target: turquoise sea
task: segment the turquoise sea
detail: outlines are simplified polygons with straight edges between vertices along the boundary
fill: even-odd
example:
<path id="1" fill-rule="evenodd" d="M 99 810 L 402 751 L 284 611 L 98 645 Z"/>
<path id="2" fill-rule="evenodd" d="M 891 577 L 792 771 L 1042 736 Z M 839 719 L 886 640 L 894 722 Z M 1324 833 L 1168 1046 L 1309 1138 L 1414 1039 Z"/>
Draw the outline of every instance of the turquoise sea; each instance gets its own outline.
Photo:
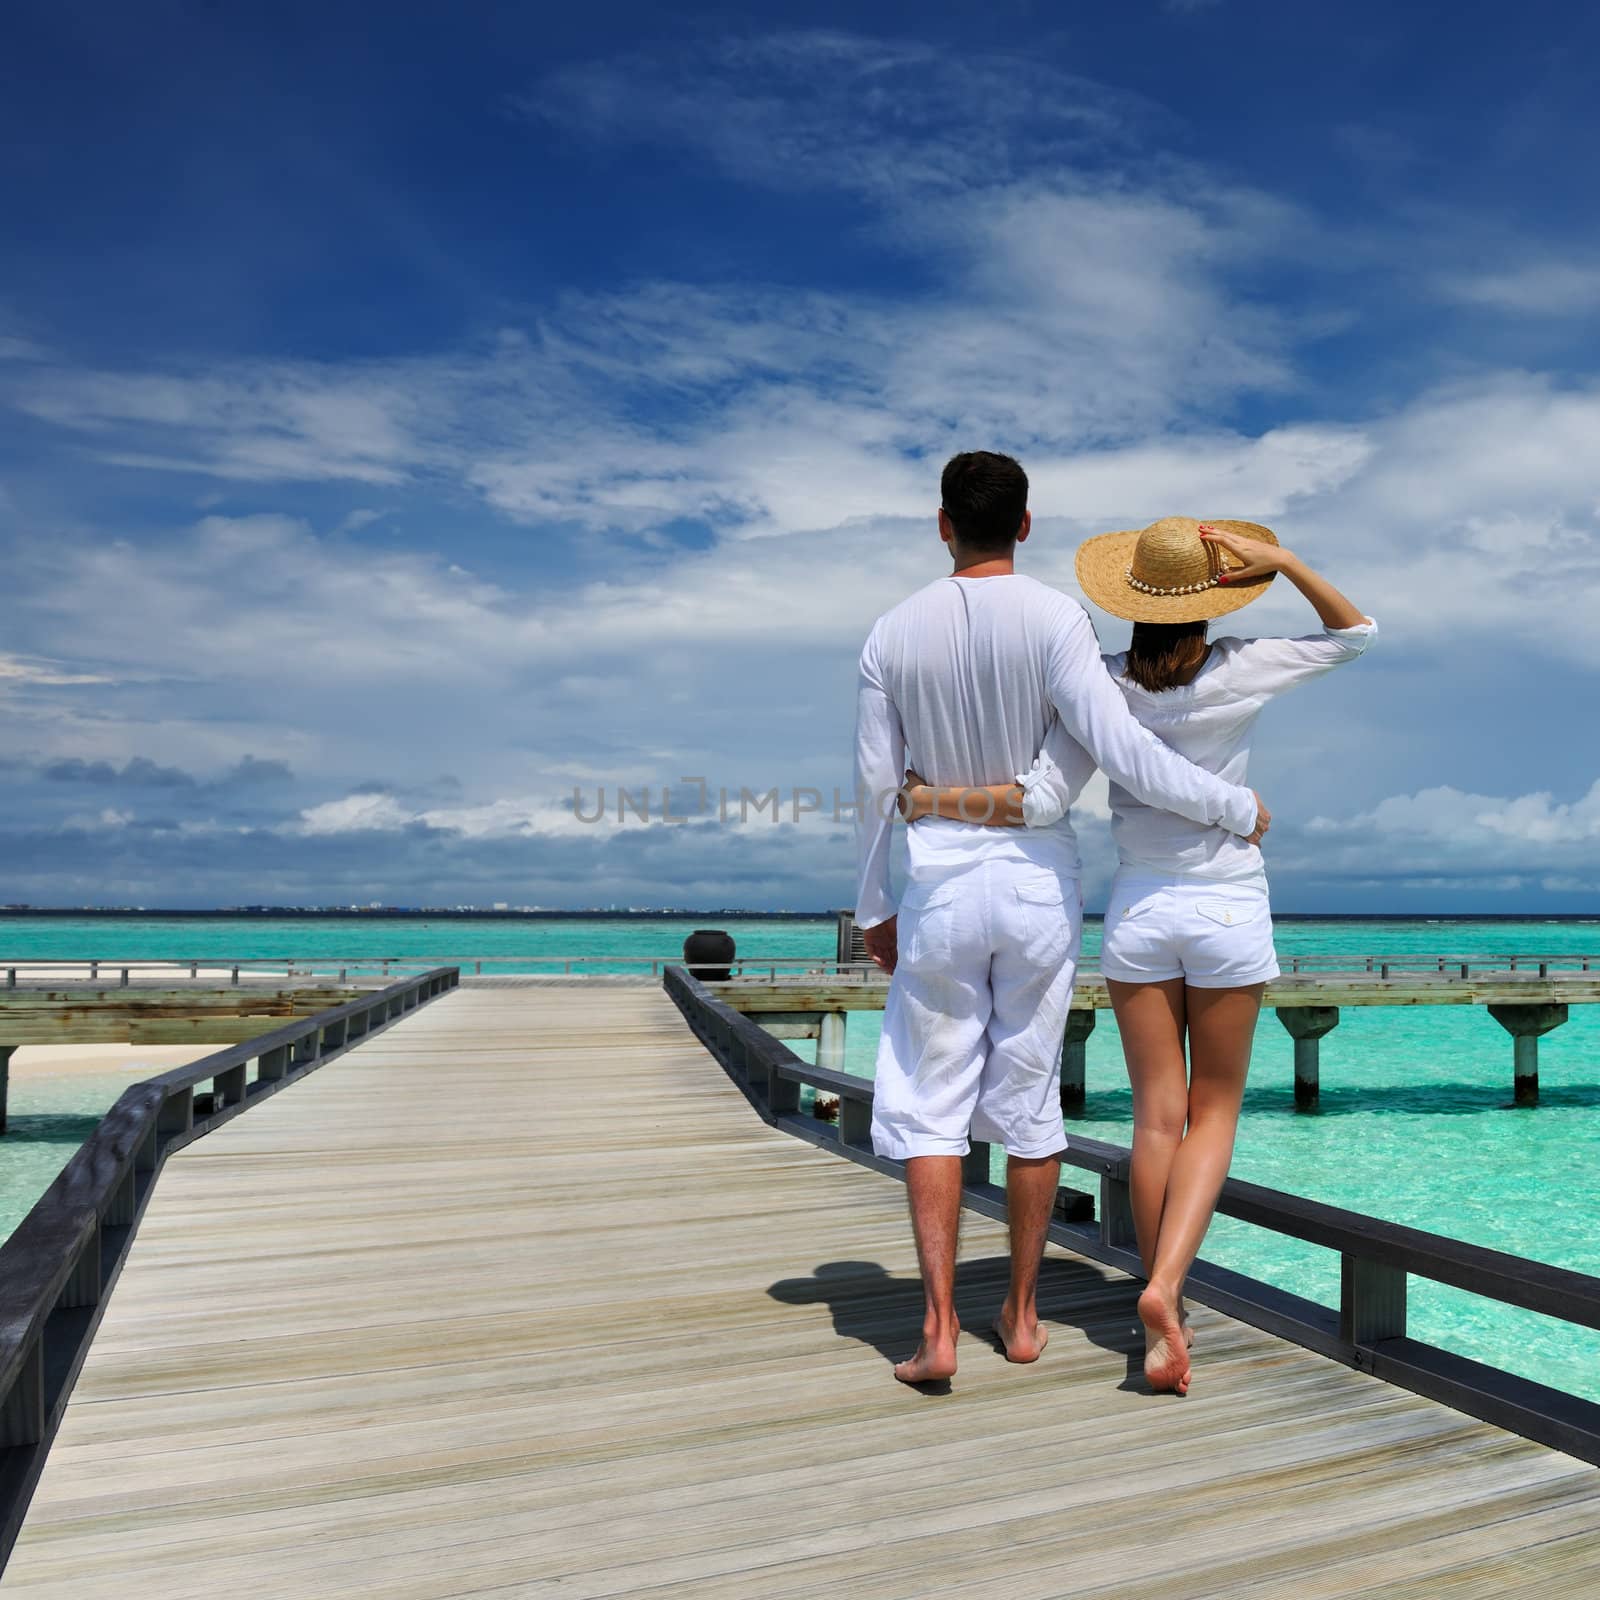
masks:
<path id="1" fill-rule="evenodd" d="M 1350 1008 L 1323 1046 L 1321 1110 L 1310 1116 L 1293 1110 L 1290 1039 L 1270 1012 L 1262 1018 L 1233 1171 L 1239 1177 L 1411 1225 L 1600 1275 L 1600 1006 L 1573 1008 L 1571 1021 L 1541 1041 L 1541 1105 L 1523 1110 L 1511 1105 L 1511 1038 L 1479 1007 Z M 85 919 L 0 919 L 0 959 L 200 959 L 289 957 L 331 965 L 353 958 L 516 958 L 484 971 L 546 971 L 567 956 L 677 957 L 683 937 L 696 926 L 727 926 L 744 956 L 832 958 L 836 939 L 832 920 L 427 919 Z M 1600 1401 L 1600 1337 L 1413 1279 L 1410 1328 L 1414 1335 Z M 1600 953 L 1600 918 L 1492 922 L 1284 920 L 1277 926 L 1280 957 Z M 55 1080 L 18 1079 L 12 1091 L 12 1133 L 0 1142 L 0 1235 L 10 1230 L 124 1085 L 142 1073 Z M 1338 1262 L 1331 1254 L 1219 1218 L 1206 1242 L 1205 1257 L 1330 1304 L 1337 1296 Z M 1089 1043 L 1087 1115 L 1068 1129 L 1127 1144 L 1132 1108 L 1113 1018 L 1103 1012 Z M 878 1033 L 876 1015 L 857 1013 L 849 1022 L 848 1065 L 870 1076 Z M 1092 970 L 1098 947 L 1098 923 L 1089 923 L 1084 966 Z"/>

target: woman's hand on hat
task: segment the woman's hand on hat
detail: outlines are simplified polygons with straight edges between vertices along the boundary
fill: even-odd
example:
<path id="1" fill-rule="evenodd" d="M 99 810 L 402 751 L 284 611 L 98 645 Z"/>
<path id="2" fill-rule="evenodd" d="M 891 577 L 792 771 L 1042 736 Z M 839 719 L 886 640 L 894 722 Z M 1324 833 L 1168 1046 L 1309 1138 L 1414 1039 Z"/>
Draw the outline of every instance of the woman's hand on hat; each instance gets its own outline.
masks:
<path id="1" fill-rule="evenodd" d="M 1292 553 L 1280 545 L 1247 537 L 1206 524 L 1200 524 L 1198 532 L 1202 540 L 1218 545 L 1243 564 L 1228 568 L 1219 576 L 1218 582 L 1222 584 L 1268 576 L 1285 570 L 1294 560 Z"/>

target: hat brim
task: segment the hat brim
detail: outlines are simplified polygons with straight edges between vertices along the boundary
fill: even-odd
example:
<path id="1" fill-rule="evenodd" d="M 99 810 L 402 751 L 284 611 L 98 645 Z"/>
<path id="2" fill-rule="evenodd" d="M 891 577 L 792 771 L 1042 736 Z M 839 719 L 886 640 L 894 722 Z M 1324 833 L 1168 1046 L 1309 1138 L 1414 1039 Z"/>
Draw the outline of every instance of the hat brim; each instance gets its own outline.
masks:
<path id="1" fill-rule="evenodd" d="M 1115 616 L 1135 622 L 1172 623 L 1208 620 L 1237 611 L 1264 595 L 1276 574 L 1210 588 L 1193 595 L 1153 596 L 1134 588 L 1127 573 L 1143 529 L 1111 532 L 1089 538 L 1079 546 L 1075 561 L 1076 576 L 1085 594 L 1097 606 Z M 1269 529 L 1251 522 L 1206 518 L 1207 526 L 1276 545 L 1279 541 Z M 1224 569 L 1241 564 L 1224 550 Z"/>

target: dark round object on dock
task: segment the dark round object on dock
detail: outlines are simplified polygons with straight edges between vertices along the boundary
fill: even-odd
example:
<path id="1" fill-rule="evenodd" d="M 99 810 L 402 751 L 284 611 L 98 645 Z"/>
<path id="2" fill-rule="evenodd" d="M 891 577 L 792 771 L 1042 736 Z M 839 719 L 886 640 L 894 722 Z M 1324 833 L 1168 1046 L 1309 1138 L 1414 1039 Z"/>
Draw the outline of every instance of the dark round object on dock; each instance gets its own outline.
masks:
<path id="1" fill-rule="evenodd" d="M 736 955 L 735 942 L 731 935 L 721 930 L 697 930 L 684 940 L 683 955 L 691 976 L 701 981 L 723 981 L 730 977 L 730 966 Z"/>

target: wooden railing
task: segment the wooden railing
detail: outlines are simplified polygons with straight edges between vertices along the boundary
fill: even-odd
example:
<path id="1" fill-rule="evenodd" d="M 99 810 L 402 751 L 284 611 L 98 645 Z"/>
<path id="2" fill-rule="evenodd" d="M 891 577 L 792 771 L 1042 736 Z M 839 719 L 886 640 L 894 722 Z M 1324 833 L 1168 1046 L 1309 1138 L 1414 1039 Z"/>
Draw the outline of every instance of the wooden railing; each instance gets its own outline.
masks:
<path id="1" fill-rule="evenodd" d="M 162 960 L 111 958 L 80 959 L 22 958 L 0 960 L 0 984 L 13 989 L 37 980 L 39 973 L 49 973 L 59 982 L 81 973 L 88 982 L 99 982 L 112 973 L 118 986 L 127 987 L 143 975 L 164 976 L 186 973 L 193 980 L 205 975 L 225 975 L 234 986 L 249 978 L 322 977 L 342 981 L 362 973 L 386 977 L 396 972 L 432 969 L 447 965 L 482 976 L 485 968 L 511 968 L 514 974 L 531 974 L 529 969 L 558 969 L 562 976 L 587 968 L 626 968 L 642 976 L 659 977 L 668 966 L 684 962 L 681 951 L 653 956 L 626 956 L 586 953 L 548 955 L 434 956 L 215 957 Z M 876 971 L 871 963 L 841 964 L 819 957 L 755 957 L 734 959 L 729 965 L 737 973 L 840 973 Z"/>
<path id="2" fill-rule="evenodd" d="M 9 1554 L 49 1445 L 163 1163 L 167 1156 L 458 985 L 455 968 L 437 968 L 129 1087 L 0 1249 L 0 1568 Z"/>
<path id="3" fill-rule="evenodd" d="M 1600 1405 L 1411 1338 L 1406 1331 L 1407 1280 L 1414 1275 L 1585 1328 L 1600 1328 L 1600 1278 L 1506 1254 L 1231 1178 L 1225 1184 L 1217 1210 L 1226 1216 L 1339 1253 L 1342 1271 L 1337 1310 L 1203 1260 L 1195 1263 L 1186 1288 L 1190 1298 L 1304 1347 L 1542 1443 L 1600 1465 Z M 872 1082 L 801 1060 L 792 1050 L 676 966 L 663 985 L 691 1027 L 767 1122 L 873 1169 L 904 1177 L 904 1163 L 876 1155 L 871 1148 Z M 1058 1220 L 1049 1228 L 1052 1241 L 1086 1256 L 1140 1276 L 1129 1193 L 1129 1151 L 1073 1134 L 1062 1160 L 1099 1178 L 1096 1220 Z M 990 1180 L 991 1147 L 976 1143 L 964 1162 L 964 1204 L 970 1209 L 1003 1219 L 1005 1191 Z M 802 1085 L 838 1098 L 837 1124 L 801 1112 Z"/>

